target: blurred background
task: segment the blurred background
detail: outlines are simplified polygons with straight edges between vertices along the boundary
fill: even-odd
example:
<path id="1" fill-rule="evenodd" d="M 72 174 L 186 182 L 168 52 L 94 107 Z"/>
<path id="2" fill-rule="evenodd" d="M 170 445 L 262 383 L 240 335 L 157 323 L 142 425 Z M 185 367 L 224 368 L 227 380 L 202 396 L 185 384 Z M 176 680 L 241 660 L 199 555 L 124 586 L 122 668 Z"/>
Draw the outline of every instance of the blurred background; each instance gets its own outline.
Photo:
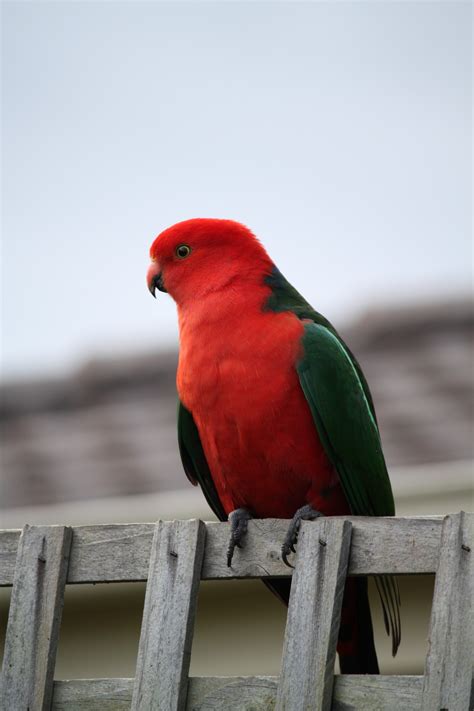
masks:
<path id="1" fill-rule="evenodd" d="M 65 2 L 3 2 L 2 7 L 3 57 L 2 164 L 2 338 L 0 526 L 8 529 L 36 523 L 85 524 L 212 516 L 200 492 L 189 485 L 179 462 L 175 433 L 177 338 L 176 313 L 170 297 L 150 298 L 145 283 L 149 246 L 155 235 L 171 223 L 194 216 L 229 217 L 245 223 L 257 233 L 284 274 L 337 327 L 359 359 L 373 392 L 399 515 L 429 515 L 472 508 L 473 313 L 472 308 L 472 5 L 468 2 Z M 203 583 L 190 671 L 195 674 L 278 674 L 286 612 L 260 583 Z M 68 587 L 55 678 L 133 676 L 144 595 L 142 584 Z M 392 661 L 375 596 L 373 608 L 383 673 L 422 673 L 433 580 L 423 577 L 402 580 L 404 633 L 399 656 Z M 0 636 L 5 631 L 10 590 L 0 591 Z"/>

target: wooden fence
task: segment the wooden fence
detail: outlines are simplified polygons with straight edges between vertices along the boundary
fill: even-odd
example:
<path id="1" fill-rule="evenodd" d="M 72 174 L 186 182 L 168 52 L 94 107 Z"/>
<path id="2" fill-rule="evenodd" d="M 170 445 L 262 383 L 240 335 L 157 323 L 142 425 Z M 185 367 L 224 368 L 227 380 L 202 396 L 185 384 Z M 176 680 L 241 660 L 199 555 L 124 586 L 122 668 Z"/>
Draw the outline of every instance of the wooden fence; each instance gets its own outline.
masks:
<path id="1" fill-rule="evenodd" d="M 1 708 L 7 711 L 71 710 L 92 711 L 173 711 L 177 709 L 209 710 L 299 710 L 322 709 L 377 711 L 384 710 L 467 711 L 470 705 L 472 630 L 471 610 L 473 586 L 470 524 L 473 515 L 460 513 L 441 518 L 331 518 L 303 523 L 299 540 L 285 636 L 280 677 L 188 677 L 197 594 L 201 579 L 287 577 L 291 572 L 282 562 L 279 550 L 288 522 L 270 519 L 250 522 L 245 548 L 236 552 L 231 570 L 225 565 L 229 525 L 192 520 L 138 524 L 71 527 L 55 526 L 25 526 L 23 530 L 0 530 L 0 585 L 13 586 L 2 675 Z M 377 676 L 333 675 L 343 586 L 346 575 L 376 575 L 385 573 L 401 575 L 436 573 L 428 653 L 423 676 Z M 102 679 L 53 682 L 65 584 L 135 581 L 148 580 L 135 679 Z"/>

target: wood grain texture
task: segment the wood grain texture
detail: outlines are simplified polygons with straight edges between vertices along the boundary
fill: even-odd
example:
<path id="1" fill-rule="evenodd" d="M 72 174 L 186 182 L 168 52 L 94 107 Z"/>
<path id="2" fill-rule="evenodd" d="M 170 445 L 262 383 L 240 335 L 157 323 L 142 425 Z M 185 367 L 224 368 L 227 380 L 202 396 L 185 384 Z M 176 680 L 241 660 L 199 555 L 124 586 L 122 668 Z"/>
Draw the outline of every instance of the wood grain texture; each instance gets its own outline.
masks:
<path id="1" fill-rule="evenodd" d="M 404 574 L 435 573 L 438 563 L 442 517 L 417 518 L 413 519 L 348 517 L 353 526 L 349 571 L 350 575 L 380 574 L 390 572 L 399 575 Z M 125 524 L 121 525 L 101 525 L 73 527 L 74 535 L 67 583 L 143 581 L 147 579 L 154 524 Z M 250 521 L 245 548 L 236 550 L 231 568 L 227 568 L 226 559 L 229 531 L 227 523 L 206 523 L 207 534 L 202 574 L 202 580 L 229 578 L 285 577 L 292 574 L 281 559 L 280 550 L 288 525 L 288 521 L 273 519 Z M 7 586 L 12 584 L 15 559 L 20 531 L 0 531 L 0 585 Z"/>
<path id="2" fill-rule="evenodd" d="M 289 572 L 280 559 L 280 548 L 288 522 L 270 519 L 251 522 L 245 548 L 236 552 L 231 570 L 225 565 L 228 525 L 219 523 L 173 522 L 158 524 L 153 545 L 154 524 L 138 524 L 66 528 L 57 526 L 27 527 L 22 531 L 0 531 L 0 585 L 14 585 L 7 634 L 0 707 L 11 711 L 49 708 L 65 580 L 71 583 L 149 580 L 141 646 L 141 671 L 137 674 L 136 693 L 144 693 L 150 704 L 139 704 L 139 708 L 256 711 L 276 709 L 277 677 L 193 678 L 186 684 L 196 592 L 200 579 L 287 576 Z M 334 530 L 352 523 L 352 539 L 348 570 L 353 575 L 385 573 L 403 574 L 437 572 L 425 677 L 334 676 L 332 707 L 335 711 L 388 711 L 406 709 L 465 711 L 473 702 L 471 674 L 472 606 L 473 587 L 472 570 L 472 514 L 462 513 L 443 518 L 394 519 L 338 518 L 303 524 L 297 557 L 308 555 L 310 565 L 321 564 L 319 539 L 308 543 L 323 524 Z M 101 679 L 55 682 L 52 709 L 122 711 L 131 707 L 134 679 Z M 330 619 L 337 618 L 336 594 L 332 614 L 323 615 L 326 632 L 326 654 L 316 661 L 317 676 L 322 677 L 323 703 L 327 701 L 332 675 Z M 308 603 L 319 599 L 326 611 L 330 596 L 311 589 L 309 596 L 299 592 L 298 571 L 292 593 L 303 599 L 293 607 L 314 613 Z M 329 577 L 325 575 L 302 576 L 305 586 L 323 584 Z M 292 701 L 285 708 L 301 708 Z M 303 542 L 307 536 L 308 552 Z"/>
<path id="3" fill-rule="evenodd" d="M 131 707 L 133 711 L 180 711 L 185 708 L 195 612 L 204 551 L 206 528 L 203 522 L 196 520 L 189 521 L 157 522 L 153 539 L 138 656 L 136 674 Z"/>
<path id="4" fill-rule="evenodd" d="M 72 534 L 72 529 L 60 526 L 32 527 L 25 525 L 20 538 L 7 628 L 0 695 L 0 708 L 18 711 L 49 711 L 53 690 L 53 679 L 59 630 L 64 599 L 64 593 Z"/>
<path id="5" fill-rule="evenodd" d="M 55 681 L 53 699 L 51 711 L 130 711 L 134 679 L 128 678 L 112 678 L 108 679 L 94 679 L 62 681 Z"/>
<path id="6" fill-rule="evenodd" d="M 422 711 L 433 711 L 433 709 L 449 709 L 449 711 L 466 711 L 469 707 L 472 665 L 473 659 L 472 655 L 474 635 L 473 630 L 472 601 L 474 593 L 473 578 L 473 546 L 472 531 L 473 515 L 462 512 L 446 517 L 443 524 L 439 565 L 436 576 L 429 637 L 429 651 L 426 659 L 422 703 Z"/>
<path id="7" fill-rule="evenodd" d="M 420 708 L 423 676 L 396 676 L 335 675 L 332 711 L 404 711 Z M 186 711 L 274 711 L 278 677 L 190 677 Z M 129 711 L 132 697 L 133 679 L 97 679 L 89 680 L 55 681 L 52 711 Z"/>
<path id="8" fill-rule="evenodd" d="M 20 538 L 21 533 L 21 529 L 4 529 L 0 531 L 0 586 L 12 586 L 15 572 L 16 561 Z"/>
<path id="9" fill-rule="evenodd" d="M 290 597 L 283 650 L 282 667 L 278 686 L 276 711 L 329 711 L 331 704 L 338 630 L 349 556 L 352 527 L 349 520 L 322 518 L 313 523 L 303 522 L 299 534 L 296 563 Z"/>
<path id="10" fill-rule="evenodd" d="M 341 675 L 335 677 L 332 711 L 416 711 L 420 704 L 423 679 L 421 676 L 389 676 L 367 675 Z"/>

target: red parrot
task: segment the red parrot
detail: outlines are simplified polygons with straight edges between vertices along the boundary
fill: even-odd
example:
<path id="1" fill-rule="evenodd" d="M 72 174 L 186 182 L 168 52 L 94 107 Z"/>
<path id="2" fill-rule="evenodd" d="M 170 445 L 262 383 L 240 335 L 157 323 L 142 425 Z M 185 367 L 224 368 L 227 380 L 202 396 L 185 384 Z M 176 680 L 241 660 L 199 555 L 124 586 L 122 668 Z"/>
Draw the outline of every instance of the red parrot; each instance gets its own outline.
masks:
<path id="1" fill-rule="evenodd" d="M 154 240 L 150 252 L 152 262 L 147 273 L 148 288 L 155 297 L 155 289 L 168 292 L 177 304 L 180 336 L 180 347 L 177 384 L 179 398 L 178 419 L 178 443 L 185 472 L 194 485 L 199 483 L 208 502 L 220 520 L 230 520 L 231 528 L 228 562 L 231 566 L 235 545 L 241 547 L 250 517 L 292 519 L 281 551 L 284 562 L 296 544 L 301 520 L 334 515 L 394 515 L 395 508 L 370 391 L 358 362 L 331 324 L 305 301 L 280 273 L 258 239 L 246 226 L 230 220 L 200 218 L 183 221 L 165 230 Z M 346 583 L 338 645 L 342 673 L 379 673 L 365 578 L 350 578 Z M 386 629 L 392 636 L 392 651 L 395 655 L 400 639 L 399 596 L 395 581 L 388 576 L 375 578 L 382 602 Z M 287 603 L 291 580 L 270 580 L 267 585 Z"/>

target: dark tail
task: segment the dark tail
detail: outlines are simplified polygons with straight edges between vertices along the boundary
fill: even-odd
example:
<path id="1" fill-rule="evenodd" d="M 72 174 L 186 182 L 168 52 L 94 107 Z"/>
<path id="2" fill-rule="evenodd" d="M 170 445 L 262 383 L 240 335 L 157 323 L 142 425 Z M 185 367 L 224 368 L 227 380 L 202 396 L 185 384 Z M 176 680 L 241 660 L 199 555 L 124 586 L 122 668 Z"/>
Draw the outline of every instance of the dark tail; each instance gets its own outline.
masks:
<path id="1" fill-rule="evenodd" d="M 339 655 L 341 674 L 379 674 L 378 662 L 374 642 L 372 622 L 368 597 L 368 585 L 367 578 L 347 578 L 344 594 L 337 650 Z"/>
<path id="2" fill-rule="evenodd" d="M 373 635 L 373 630 L 368 598 L 367 578 L 347 578 L 344 593 L 337 649 L 340 663 L 341 673 L 346 674 L 378 674 L 379 670 Z M 282 578 L 262 582 L 288 606 L 291 584 L 291 578 Z"/>

